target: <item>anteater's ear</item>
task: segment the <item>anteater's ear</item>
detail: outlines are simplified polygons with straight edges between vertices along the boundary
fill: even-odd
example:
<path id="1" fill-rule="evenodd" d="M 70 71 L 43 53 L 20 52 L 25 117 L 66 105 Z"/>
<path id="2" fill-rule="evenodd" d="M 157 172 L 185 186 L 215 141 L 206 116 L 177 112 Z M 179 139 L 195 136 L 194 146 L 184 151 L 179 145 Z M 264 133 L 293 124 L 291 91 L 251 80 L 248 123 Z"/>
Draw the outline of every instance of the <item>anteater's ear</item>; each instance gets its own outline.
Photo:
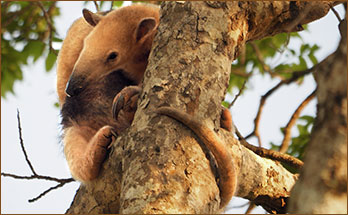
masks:
<path id="1" fill-rule="evenodd" d="M 150 33 L 157 27 L 156 24 L 156 20 L 154 18 L 150 17 L 146 18 L 143 18 L 139 23 L 136 30 L 136 41 L 138 41 L 143 38 L 147 36 Z"/>
<path id="2" fill-rule="evenodd" d="M 101 16 L 98 15 L 86 9 L 83 9 L 83 16 L 87 23 L 88 23 L 92 26 L 96 26 L 99 21 L 101 20 Z"/>

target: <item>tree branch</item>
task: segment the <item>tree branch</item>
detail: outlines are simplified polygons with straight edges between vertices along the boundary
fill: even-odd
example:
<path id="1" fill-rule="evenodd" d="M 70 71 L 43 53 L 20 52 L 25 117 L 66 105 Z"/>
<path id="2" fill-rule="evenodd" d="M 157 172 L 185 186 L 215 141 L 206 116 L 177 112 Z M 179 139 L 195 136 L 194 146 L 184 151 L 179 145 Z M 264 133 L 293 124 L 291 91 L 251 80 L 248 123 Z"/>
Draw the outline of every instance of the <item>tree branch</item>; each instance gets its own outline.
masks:
<path id="1" fill-rule="evenodd" d="M 25 157 L 25 159 L 33 175 L 29 176 L 21 176 L 9 173 L 1 173 L 1 176 L 15 178 L 13 179 L 28 180 L 32 180 L 37 179 L 42 180 L 53 181 L 58 183 L 57 185 L 46 190 L 33 199 L 28 200 L 30 203 L 35 201 L 39 199 L 51 191 L 58 188 L 63 186 L 68 183 L 75 181 L 73 178 L 60 179 L 58 178 L 47 176 L 40 175 L 36 173 L 32 164 L 31 163 L 24 146 L 24 142 L 22 136 L 22 130 L 21 126 L 19 110 L 17 108 L 17 113 L 18 127 L 20 143 L 22 151 Z"/>
<path id="2" fill-rule="evenodd" d="M 292 128 L 295 124 L 305 106 L 315 97 L 316 90 L 314 90 L 298 107 L 295 111 L 291 117 L 289 121 L 284 129 L 284 137 L 280 147 L 279 152 L 284 153 L 286 153 L 287 150 L 291 139 L 291 130 Z"/>
<path id="3" fill-rule="evenodd" d="M 245 88 L 247 81 L 246 79 L 243 84 L 238 93 L 230 104 L 229 103 L 228 109 L 230 109 L 234 104 L 238 98 L 242 93 Z"/>
<path id="4" fill-rule="evenodd" d="M 33 175 L 37 175 L 37 174 L 34 169 L 29 159 L 24 146 L 22 135 L 22 130 L 21 126 L 19 110 L 17 108 L 17 113 L 18 127 L 19 135 L 20 145 L 23 153 L 25 157 L 25 159 L 29 167 L 33 174 Z"/>
<path id="5" fill-rule="evenodd" d="M 251 136 L 255 136 L 257 137 L 259 146 L 261 146 L 261 139 L 259 133 L 259 124 L 261 116 L 261 114 L 263 110 L 265 103 L 268 97 L 271 95 L 280 87 L 285 83 L 284 81 L 280 81 L 276 86 L 271 89 L 265 94 L 261 97 L 259 106 L 257 114 L 254 120 L 254 130 L 248 135 L 244 138 L 247 139 L 251 137 Z"/>
<path id="6" fill-rule="evenodd" d="M 296 168 L 300 168 L 303 166 L 303 162 L 300 160 L 290 155 L 279 152 L 273 150 L 269 150 L 264 148 L 255 146 L 247 142 L 243 136 L 240 133 L 237 128 L 235 128 L 237 137 L 238 137 L 241 144 L 252 151 L 256 154 L 262 157 L 268 158 L 274 160 L 283 162 L 292 166 Z"/>
<path id="7" fill-rule="evenodd" d="M 299 78 L 311 73 L 312 73 L 318 69 L 319 66 L 320 68 L 321 63 L 319 63 L 312 67 L 312 68 L 301 71 L 297 71 L 292 73 L 292 77 L 291 78 L 280 81 L 276 86 L 272 88 L 265 94 L 261 97 L 259 106 L 258 111 L 254 120 L 254 127 L 253 131 L 246 136 L 245 139 L 247 139 L 255 135 L 258 139 L 259 146 L 261 146 L 260 138 L 258 130 L 261 114 L 263 110 L 265 103 L 269 96 L 270 96 L 279 88 L 285 84 L 290 84 L 298 80 Z"/>
<path id="8" fill-rule="evenodd" d="M 342 20 L 339 14 L 332 5 L 331 7 L 330 5 L 330 9 L 331 9 L 338 20 L 340 23 Z"/>
<path id="9" fill-rule="evenodd" d="M 347 23 L 345 18 L 339 31 L 342 36 L 337 50 L 320 63 L 319 72 L 314 73 L 314 77 L 317 83 L 317 97 L 318 101 L 317 110 L 317 114 L 312 131 L 310 140 L 306 148 L 305 164 L 301 170 L 300 177 L 298 181 L 291 192 L 292 197 L 288 209 L 288 213 L 305 214 L 347 214 Z"/>
<path id="10" fill-rule="evenodd" d="M 290 32 L 302 30 L 301 25 L 306 24 L 313 21 L 318 19 L 326 15 L 329 11 L 331 6 L 337 4 L 333 2 L 323 1 L 318 4 L 318 2 L 292 1 L 277 1 L 273 2 L 263 1 L 257 1 L 251 3 L 247 2 L 240 6 L 242 7 L 251 8 L 250 11 L 262 11 L 262 13 L 254 13 L 250 16 L 248 21 L 249 25 L 249 29 L 247 37 L 247 41 L 260 39 L 268 36 L 272 36 L 281 33 L 286 32 Z"/>
<path id="11" fill-rule="evenodd" d="M 252 200 L 258 205 L 260 204 L 270 212 L 285 212 L 286 201 L 297 178 L 283 167 L 280 163 L 259 156 L 237 142 L 233 135 L 219 128 L 220 107 L 229 78 L 230 62 L 238 56 L 238 52 L 246 41 L 278 33 L 276 24 L 285 20 L 293 20 L 296 16 L 289 13 L 289 8 L 275 9 L 272 5 L 289 5 L 289 3 L 280 1 L 270 2 L 222 2 L 209 8 L 202 2 L 169 2 L 162 3 L 161 20 L 153 45 L 143 83 L 143 89 L 133 123 L 126 134 L 121 134 L 113 145 L 109 158 L 104 164 L 99 179 L 91 186 L 81 186 L 67 213 L 84 213 L 92 210 L 97 213 L 216 213 L 219 206 L 219 190 L 216 185 L 214 161 L 208 159 L 203 146 L 199 146 L 194 134 L 184 126 L 165 117 L 158 116 L 154 111 L 160 106 L 169 106 L 181 109 L 201 120 L 210 128 L 216 131 L 229 147 L 229 151 L 237 165 L 238 173 L 238 189 L 235 195 Z M 97 197 L 103 203 L 99 205 L 91 204 Z M 283 28 L 290 22 L 279 25 Z M 106 171 L 109 169 L 116 169 L 119 171 Z M 325 16 L 324 12 L 318 15 Z"/>
<path id="12" fill-rule="evenodd" d="M 114 1 L 109 2 L 111 3 L 109 11 L 110 10 L 111 11 L 113 9 Z"/>
<path id="13" fill-rule="evenodd" d="M 96 8 L 97 12 L 99 12 L 100 11 L 99 6 L 97 3 L 97 1 L 93 1 L 94 4 Z"/>
<path id="14" fill-rule="evenodd" d="M 251 201 L 250 200 L 249 205 L 247 209 L 244 214 L 250 214 L 253 209 L 254 209 L 256 205 Z"/>
<path id="15" fill-rule="evenodd" d="M 46 11 L 42 2 L 39 1 L 35 2 L 38 6 L 39 6 L 43 13 L 47 24 L 49 29 L 49 50 L 53 52 L 57 57 L 58 53 L 55 49 L 54 49 L 52 44 L 53 40 L 53 35 L 55 31 L 54 26 L 52 23 L 51 18 L 47 11 Z"/>

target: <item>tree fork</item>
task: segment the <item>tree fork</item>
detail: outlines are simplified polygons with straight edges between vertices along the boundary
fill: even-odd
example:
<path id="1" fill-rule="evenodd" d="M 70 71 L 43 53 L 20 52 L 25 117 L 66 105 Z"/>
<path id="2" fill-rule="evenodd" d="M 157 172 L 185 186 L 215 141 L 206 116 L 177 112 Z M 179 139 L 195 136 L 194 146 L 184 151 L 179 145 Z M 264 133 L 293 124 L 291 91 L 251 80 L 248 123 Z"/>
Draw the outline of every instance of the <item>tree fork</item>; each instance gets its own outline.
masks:
<path id="1" fill-rule="evenodd" d="M 285 27 L 296 19 L 296 13 L 301 13 L 308 5 L 312 7 L 311 16 L 305 16 L 296 26 L 315 20 L 325 15 L 330 8 L 327 2 L 306 3 L 298 2 L 290 7 L 290 2 L 233 2 L 163 2 L 161 20 L 149 59 L 148 67 L 144 78 L 143 89 L 132 126 L 115 141 L 98 179 L 90 184 L 80 187 L 71 206 L 66 213 L 215 213 L 219 211 L 219 191 L 215 179 L 213 161 L 208 160 L 209 154 L 204 145 L 200 146 L 195 138 L 195 135 L 184 126 L 167 118 L 155 114 L 155 108 L 162 106 L 169 106 L 181 109 L 203 122 L 226 140 L 239 169 L 238 191 L 236 195 L 253 200 L 262 199 L 263 195 L 271 199 L 274 194 L 281 193 L 282 198 L 288 197 L 291 188 L 297 178 L 285 170 L 281 165 L 267 159 L 261 158 L 239 144 L 236 139 L 219 128 L 221 104 L 228 84 L 230 64 L 238 55 L 238 51 L 248 41 L 288 31 Z M 282 185 L 276 183 L 283 176 Z"/>

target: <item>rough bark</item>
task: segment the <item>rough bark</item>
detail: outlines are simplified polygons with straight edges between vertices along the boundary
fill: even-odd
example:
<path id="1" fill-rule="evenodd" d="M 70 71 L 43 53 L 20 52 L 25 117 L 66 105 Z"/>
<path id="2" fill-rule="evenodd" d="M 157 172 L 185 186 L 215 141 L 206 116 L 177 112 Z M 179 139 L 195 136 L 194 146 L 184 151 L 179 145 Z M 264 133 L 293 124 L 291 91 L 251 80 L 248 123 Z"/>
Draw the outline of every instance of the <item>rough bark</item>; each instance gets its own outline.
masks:
<path id="1" fill-rule="evenodd" d="M 221 129 L 219 121 L 222 101 L 228 84 L 231 63 L 238 54 L 238 50 L 248 41 L 261 38 L 283 32 L 299 30 L 298 24 L 306 23 L 324 16 L 329 8 L 327 2 L 316 3 L 262 2 L 163 2 L 161 21 L 153 46 L 144 80 L 143 89 L 132 126 L 116 140 L 103 167 L 100 177 L 90 184 L 80 187 L 71 206 L 66 213 L 219 213 L 219 189 L 216 182 L 216 167 L 211 155 L 190 130 L 181 124 L 167 117 L 155 114 L 154 110 L 161 106 L 170 106 L 184 110 L 203 122 L 229 144 L 234 160 L 238 167 L 238 188 L 236 195 L 253 200 L 271 211 L 284 212 L 284 199 L 288 198 L 291 189 L 297 178 L 287 171 L 278 163 L 259 157 L 239 144 L 233 136 Z M 306 10 L 310 13 L 299 20 L 297 15 Z M 288 29 L 289 23 L 295 23 L 296 28 Z"/>
<path id="2" fill-rule="evenodd" d="M 335 52 L 326 59 L 322 65 L 314 74 L 315 79 L 318 85 L 317 96 L 318 100 L 317 111 L 317 116 L 313 130 L 311 140 L 307 148 L 306 153 L 305 163 L 298 182 L 291 193 L 290 207 L 289 210 L 292 213 L 304 213 L 311 214 L 315 213 L 326 214 L 336 214 L 340 213 L 347 214 L 347 25 L 346 20 L 341 23 L 341 40 L 339 46 Z"/>

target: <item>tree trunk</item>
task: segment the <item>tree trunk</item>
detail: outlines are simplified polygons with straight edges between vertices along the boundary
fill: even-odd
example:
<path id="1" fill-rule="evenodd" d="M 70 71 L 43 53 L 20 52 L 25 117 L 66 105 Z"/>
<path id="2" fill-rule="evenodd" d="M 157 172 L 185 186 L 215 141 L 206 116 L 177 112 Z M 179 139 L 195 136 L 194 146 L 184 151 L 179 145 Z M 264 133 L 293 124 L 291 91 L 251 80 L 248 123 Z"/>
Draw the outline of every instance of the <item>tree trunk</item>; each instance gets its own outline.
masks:
<path id="1" fill-rule="evenodd" d="M 318 101 L 317 110 L 317 116 L 313 130 L 311 140 L 306 150 L 305 164 L 303 168 L 298 182 L 291 193 L 291 197 L 289 212 L 300 214 L 298 213 L 314 214 L 312 213 L 326 214 L 331 213 L 336 214 L 340 213 L 347 214 L 347 52 L 347 23 L 345 19 L 340 25 L 342 37 L 339 46 L 336 51 L 322 62 L 322 64 L 314 74 L 315 79 L 318 85 L 317 95 Z"/>
<path id="2" fill-rule="evenodd" d="M 278 163 L 259 157 L 244 147 L 229 133 L 220 128 L 221 101 L 223 100 L 228 83 L 231 63 L 238 55 L 238 50 L 248 41 L 273 35 L 277 33 L 301 30 L 300 24 L 307 23 L 325 15 L 329 9 L 329 3 L 264 2 L 162 2 L 161 22 L 153 46 L 143 84 L 143 90 L 138 103 L 138 108 L 132 126 L 115 141 L 98 180 L 79 188 L 68 213 L 219 213 L 219 189 L 216 182 L 217 175 L 214 159 L 205 147 L 188 128 L 170 118 L 155 114 L 156 107 L 169 106 L 181 109 L 203 122 L 220 136 L 227 144 L 237 166 L 238 182 L 236 195 L 256 201 L 270 211 L 285 212 L 284 199 L 289 198 L 289 193 L 297 178 L 286 170 Z M 298 14 L 307 11 L 300 20 Z"/>

